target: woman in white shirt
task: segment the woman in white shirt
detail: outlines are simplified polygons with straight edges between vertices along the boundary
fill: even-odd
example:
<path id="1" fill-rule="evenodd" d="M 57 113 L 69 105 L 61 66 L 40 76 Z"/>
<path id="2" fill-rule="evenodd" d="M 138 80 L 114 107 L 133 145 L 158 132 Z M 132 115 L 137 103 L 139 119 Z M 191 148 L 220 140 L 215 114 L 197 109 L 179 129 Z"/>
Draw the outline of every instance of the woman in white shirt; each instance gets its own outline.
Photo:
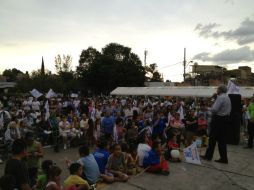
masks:
<path id="1" fill-rule="evenodd" d="M 59 127 L 60 135 L 63 139 L 64 147 L 65 150 L 67 147 L 68 135 L 69 137 L 71 130 L 70 132 L 70 127 L 71 127 L 69 122 L 67 120 L 66 116 L 63 116 L 61 121 L 59 123 Z"/>

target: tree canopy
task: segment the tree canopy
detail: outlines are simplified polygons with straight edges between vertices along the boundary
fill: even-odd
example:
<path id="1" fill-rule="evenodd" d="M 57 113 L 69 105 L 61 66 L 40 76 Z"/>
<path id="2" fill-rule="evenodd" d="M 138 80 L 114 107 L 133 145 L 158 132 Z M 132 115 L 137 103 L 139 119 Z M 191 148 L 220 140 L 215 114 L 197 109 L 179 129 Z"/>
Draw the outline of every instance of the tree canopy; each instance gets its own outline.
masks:
<path id="1" fill-rule="evenodd" d="M 157 64 L 156 63 L 152 63 L 154 64 L 151 64 L 145 67 L 146 73 L 146 77 L 148 82 L 162 82 L 163 80 L 163 79 L 162 75 L 158 72 L 157 68 Z"/>
<path id="2" fill-rule="evenodd" d="M 131 51 L 131 48 L 126 47 L 122 45 L 115 43 L 111 43 L 102 48 L 102 53 L 91 47 L 85 50 L 83 50 L 80 56 L 79 65 L 77 68 L 78 75 L 83 82 L 87 88 L 96 93 L 108 93 L 115 88 L 119 86 L 143 86 L 145 81 L 145 70 L 139 57 Z"/>
<path id="3" fill-rule="evenodd" d="M 23 74 L 23 72 L 15 68 L 11 69 L 7 69 L 3 71 L 2 75 L 6 77 L 8 82 L 11 82 L 16 81 L 19 74 Z"/>

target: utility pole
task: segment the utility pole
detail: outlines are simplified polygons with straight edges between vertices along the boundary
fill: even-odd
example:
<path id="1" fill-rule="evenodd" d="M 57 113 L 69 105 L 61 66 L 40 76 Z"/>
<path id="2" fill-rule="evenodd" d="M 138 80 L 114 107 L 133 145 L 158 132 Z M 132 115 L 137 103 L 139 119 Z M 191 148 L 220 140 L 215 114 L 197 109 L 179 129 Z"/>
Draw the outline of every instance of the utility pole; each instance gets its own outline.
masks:
<path id="1" fill-rule="evenodd" d="M 146 60 L 148 52 L 145 48 L 144 55 L 144 66 L 146 66 Z"/>
<path id="2" fill-rule="evenodd" d="M 184 81 L 185 83 L 186 69 L 186 48 L 184 48 L 184 59 L 183 63 L 184 69 L 183 75 Z"/>

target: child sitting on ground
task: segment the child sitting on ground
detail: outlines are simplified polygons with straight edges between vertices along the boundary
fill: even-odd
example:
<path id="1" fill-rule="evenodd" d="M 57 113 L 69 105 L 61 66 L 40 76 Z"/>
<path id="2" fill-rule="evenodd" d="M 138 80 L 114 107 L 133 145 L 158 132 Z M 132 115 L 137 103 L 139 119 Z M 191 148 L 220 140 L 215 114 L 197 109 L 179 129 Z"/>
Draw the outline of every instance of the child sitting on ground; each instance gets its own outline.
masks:
<path id="1" fill-rule="evenodd" d="M 129 147 L 128 151 L 129 157 L 127 164 L 127 171 L 126 171 L 128 175 L 135 175 L 139 173 L 140 171 L 139 164 L 139 160 L 137 152 L 137 146 L 135 144 L 131 144 Z"/>
<path id="2" fill-rule="evenodd" d="M 180 154 L 179 149 L 180 151 L 180 147 L 178 143 L 177 142 L 177 137 L 175 133 L 170 133 L 168 137 L 168 141 L 167 146 L 168 149 L 167 154 L 168 160 L 175 162 L 177 162 L 181 161 Z"/>
<path id="3" fill-rule="evenodd" d="M 108 171 L 114 175 L 114 181 L 119 181 L 126 182 L 129 178 L 129 177 L 125 172 L 126 169 L 125 154 L 122 152 L 121 147 L 119 144 L 114 144 L 113 147 L 113 152 L 110 156 L 108 160 L 108 162 L 106 167 Z"/>
<path id="4" fill-rule="evenodd" d="M 169 175 L 169 167 L 168 163 L 164 158 L 162 155 L 162 148 L 160 143 L 156 142 L 154 142 L 152 146 L 152 150 L 148 152 L 148 155 L 144 158 L 143 165 L 143 166 L 147 168 L 146 171 L 152 173 L 158 173 L 164 175 Z"/>
<path id="5" fill-rule="evenodd" d="M 49 173 L 50 168 L 53 166 L 53 161 L 51 160 L 44 160 L 41 165 L 42 172 L 43 172 L 42 174 L 38 176 L 36 187 L 37 190 L 44 190 L 46 186 L 48 180 L 47 177 Z"/>
<path id="6" fill-rule="evenodd" d="M 207 146 L 208 144 L 207 129 L 208 125 L 207 120 L 205 117 L 204 113 L 200 113 L 198 119 L 198 126 L 197 135 L 200 137 L 202 137 L 202 146 Z"/>
<path id="7" fill-rule="evenodd" d="M 86 180 L 85 180 L 81 177 L 83 172 L 83 169 L 81 164 L 77 163 L 72 163 L 69 168 L 70 174 L 70 175 L 64 182 L 64 186 L 65 190 L 88 190 L 89 188 L 89 186 Z"/>
<path id="8" fill-rule="evenodd" d="M 62 170 L 57 166 L 52 166 L 49 171 L 48 175 L 47 176 L 48 181 L 46 186 L 45 190 L 62 190 L 61 183 L 60 175 L 61 175 Z"/>
<path id="9" fill-rule="evenodd" d="M 129 145 L 125 143 L 122 143 L 121 147 L 122 149 L 123 154 L 124 152 L 126 167 L 126 173 L 129 175 L 134 175 L 138 173 L 139 171 L 138 164 L 137 147 L 135 144 L 131 144 Z"/>
<path id="10" fill-rule="evenodd" d="M 109 151 L 109 145 L 106 139 L 100 139 L 98 142 L 97 148 L 94 152 L 93 155 L 97 163 L 101 174 L 101 178 L 102 178 L 104 182 L 108 183 L 112 183 L 114 180 L 113 174 L 109 173 L 106 169 L 107 162 L 110 155 Z"/>

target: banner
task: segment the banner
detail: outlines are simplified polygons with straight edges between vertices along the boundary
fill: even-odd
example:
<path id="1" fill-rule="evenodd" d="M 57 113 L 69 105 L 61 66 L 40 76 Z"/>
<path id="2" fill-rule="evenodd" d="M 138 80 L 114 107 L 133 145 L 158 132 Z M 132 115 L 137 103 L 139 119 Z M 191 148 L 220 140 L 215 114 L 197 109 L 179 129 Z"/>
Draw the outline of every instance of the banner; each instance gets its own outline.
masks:
<path id="1" fill-rule="evenodd" d="M 196 144 L 197 143 L 194 143 L 192 144 L 183 150 L 184 155 L 185 159 L 186 162 L 189 163 L 194 164 L 201 165 L 201 163 L 198 150 Z"/>
<path id="2" fill-rule="evenodd" d="M 240 94 L 240 90 L 238 86 L 236 86 L 233 82 L 229 80 L 228 83 L 227 87 L 228 91 L 227 93 L 230 94 Z"/>
<path id="3" fill-rule="evenodd" d="M 34 90 L 30 91 L 31 95 L 36 98 L 38 98 L 43 95 L 43 94 L 38 91 L 39 90 L 33 89 Z"/>
<path id="4" fill-rule="evenodd" d="M 46 112 L 45 115 L 45 120 L 47 121 L 48 120 L 50 116 L 49 105 L 48 100 L 47 100 L 44 107 Z"/>
<path id="5" fill-rule="evenodd" d="M 57 95 L 51 88 L 46 95 L 46 98 L 49 99 L 57 96 Z"/>

